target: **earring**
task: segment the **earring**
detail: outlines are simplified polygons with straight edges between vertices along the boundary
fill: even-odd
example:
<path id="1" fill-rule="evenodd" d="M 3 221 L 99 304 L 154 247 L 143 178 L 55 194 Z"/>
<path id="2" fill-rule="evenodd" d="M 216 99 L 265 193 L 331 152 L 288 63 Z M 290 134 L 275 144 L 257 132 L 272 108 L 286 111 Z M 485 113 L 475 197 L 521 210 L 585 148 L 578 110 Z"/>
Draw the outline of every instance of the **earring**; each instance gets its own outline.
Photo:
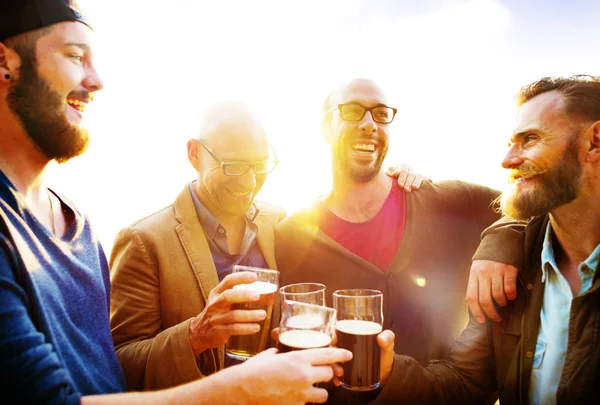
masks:
<path id="1" fill-rule="evenodd" d="M 6 80 L 10 80 L 11 79 L 11 75 L 7 73 L 4 75 L 4 77 Z"/>

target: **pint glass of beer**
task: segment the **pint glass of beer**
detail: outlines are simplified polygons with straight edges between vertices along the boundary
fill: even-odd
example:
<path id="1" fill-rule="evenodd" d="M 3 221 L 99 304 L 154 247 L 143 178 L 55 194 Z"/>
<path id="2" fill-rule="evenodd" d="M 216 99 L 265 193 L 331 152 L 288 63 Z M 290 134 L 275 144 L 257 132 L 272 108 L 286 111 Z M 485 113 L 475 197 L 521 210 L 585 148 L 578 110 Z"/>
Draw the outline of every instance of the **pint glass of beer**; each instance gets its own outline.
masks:
<path id="1" fill-rule="evenodd" d="M 281 318 L 279 330 L 279 352 L 284 353 L 290 351 L 325 347 L 329 346 L 332 340 L 334 333 L 336 314 L 335 309 L 330 308 L 323 306 L 294 301 L 284 300 L 282 306 Z"/>
<path id="2" fill-rule="evenodd" d="M 275 270 L 271 270 L 244 266 L 233 266 L 233 272 L 253 272 L 257 274 L 257 281 L 250 284 L 242 284 L 232 287 L 235 289 L 241 288 L 254 290 L 260 292 L 260 297 L 258 301 L 232 305 L 232 310 L 251 310 L 262 309 L 266 311 L 266 316 L 264 320 L 260 322 L 260 331 L 251 335 L 238 335 L 230 336 L 226 344 L 226 354 L 230 357 L 239 360 L 246 360 L 260 352 L 265 350 L 268 336 L 270 332 L 270 326 L 272 311 L 275 300 L 278 287 L 278 280 L 279 272 Z"/>
<path id="3" fill-rule="evenodd" d="M 376 290 L 356 289 L 338 290 L 333 293 L 333 303 L 337 313 L 336 331 L 337 337 L 337 346 L 353 352 L 353 359 L 343 364 L 344 373 L 341 383 L 345 388 L 355 391 L 366 391 L 378 388 L 380 383 L 380 348 L 377 342 L 377 335 L 382 332 L 383 318 L 383 297 L 381 292 Z"/>
<path id="4" fill-rule="evenodd" d="M 325 285 L 318 283 L 297 283 L 284 286 L 280 288 L 280 299 L 283 306 L 285 300 L 301 302 L 323 306 L 325 305 Z"/>

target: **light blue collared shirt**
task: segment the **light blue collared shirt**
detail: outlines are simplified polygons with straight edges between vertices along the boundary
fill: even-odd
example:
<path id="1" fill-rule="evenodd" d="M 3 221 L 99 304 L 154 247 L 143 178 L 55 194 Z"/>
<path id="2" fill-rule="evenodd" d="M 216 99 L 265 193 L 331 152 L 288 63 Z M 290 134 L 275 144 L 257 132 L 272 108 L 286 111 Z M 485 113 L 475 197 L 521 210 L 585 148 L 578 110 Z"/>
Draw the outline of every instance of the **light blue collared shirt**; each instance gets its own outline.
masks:
<path id="1" fill-rule="evenodd" d="M 568 332 L 571 306 L 573 295 L 569 283 L 561 273 L 556 263 L 553 247 L 554 235 L 550 223 L 548 223 L 542 253 L 542 280 L 544 287 L 543 305 L 540 315 L 540 325 L 534 358 L 533 367 L 530 381 L 529 402 L 533 405 L 543 404 L 556 405 L 556 394 L 560 380 L 568 343 Z M 582 295 L 588 291 L 591 287 L 595 270 L 598 264 L 600 253 L 600 245 L 598 245 L 589 257 L 579 265 L 578 272 L 582 281 L 582 286 L 577 296 Z"/>
<path id="2" fill-rule="evenodd" d="M 266 261 L 257 242 L 258 226 L 253 222 L 258 215 L 258 209 L 253 203 L 250 209 L 246 214 L 246 227 L 239 254 L 233 255 L 229 253 L 226 230 L 218 220 L 201 202 L 194 190 L 194 181 L 188 184 L 189 190 L 191 194 L 198 218 L 205 234 L 217 273 L 219 281 L 231 273 L 234 265 L 241 265 L 253 267 L 267 268 Z M 242 361 L 225 356 L 225 367 L 240 364 Z"/>
<path id="3" fill-rule="evenodd" d="M 246 227 L 239 254 L 233 255 L 229 253 L 226 230 L 218 220 L 201 202 L 195 193 L 193 185 L 195 181 L 191 181 L 188 185 L 198 217 L 205 234 L 217 272 L 219 281 L 222 281 L 225 276 L 232 273 L 232 269 L 234 265 L 239 265 L 263 268 L 267 268 L 266 260 L 257 242 L 258 227 L 254 222 L 259 212 L 257 207 L 253 204 L 245 215 L 246 223 Z"/>

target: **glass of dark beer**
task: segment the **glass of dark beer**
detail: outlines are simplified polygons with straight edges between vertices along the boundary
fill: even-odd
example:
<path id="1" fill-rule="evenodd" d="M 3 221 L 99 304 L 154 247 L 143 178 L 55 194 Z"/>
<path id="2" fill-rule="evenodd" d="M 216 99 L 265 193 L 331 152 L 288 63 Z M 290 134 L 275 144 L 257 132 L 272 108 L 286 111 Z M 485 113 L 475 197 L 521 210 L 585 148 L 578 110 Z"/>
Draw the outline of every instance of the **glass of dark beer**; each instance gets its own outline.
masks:
<path id="1" fill-rule="evenodd" d="M 343 364 L 344 374 L 342 378 L 341 385 L 350 390 L 357 391 L 366 391 L 378 388 L 380 383 L 380 348 L 377 342 L 377 335 L 382 332 L 383 318 L 383 294 L 377 290 L 354 289 L 338 290 L 333 293 L 333 304 L 337 312 L 336 331 L 338 347 L 346 349 L 353 353 L 353 359 Z"/>
<path id="2" fill-rule="evenodd" d="M 275 270 L 264 269 L 245 266 L 233 266 L 233 273 L 240 272 L 253 272 L 257 274 L 257 281 L 249 284 L 242 284 L 234 286 L 233 289 L 251 289 L 259 292 L 260 296 L 259 300 L 254 302 L 235 304 L 230 308 L 233 310 L 251 310 L 262 309 L 266 311 L 266 317 L 260 324 L 260 329 L 257 333 L 250 335 L 234 335 L 229 338 L 226 344 L 226 354 L 230 357 L 239 360 L 246 360 L 264 350 L 265 350 L 268 336 L 270 332 L 270 326 L 273 307 L 275 301 L 278 288 L 278 282 L 279 272 Z"/>
<path id="3" fill-rule="evenodd" d="M 282 304 L 286 300 L 308 303 L 311 304 L 325 306 L 325 285 L 318 283 L 297 283 L 284 286 L 280 288 L 280 297 Z"/>
<path id="4" fill-rule="evenodd" d="M 279 352 L 283 353 L 291 351 L 325 347 L 329 346 L 334 336 L 336 313 L 335 309 L 323 306 L 288 300 L 284 300 L 282 306 L 281 319 L 279 329 Z"/>

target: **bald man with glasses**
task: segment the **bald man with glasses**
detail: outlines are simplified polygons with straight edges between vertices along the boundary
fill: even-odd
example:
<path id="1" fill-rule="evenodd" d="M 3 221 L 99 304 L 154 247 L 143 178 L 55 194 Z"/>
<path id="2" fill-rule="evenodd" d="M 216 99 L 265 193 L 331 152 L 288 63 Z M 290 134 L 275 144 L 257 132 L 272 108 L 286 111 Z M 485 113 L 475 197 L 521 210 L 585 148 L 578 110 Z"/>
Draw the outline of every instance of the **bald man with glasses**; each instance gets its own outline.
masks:
<path id="1" fill-rule="evenodd" d="M 234 285 L 247 282 L 247 276 L 232 273 L 233 266 L 238 265 L 275 269 L 273 228 L 286 214 L 281 208 L 254 200 L 270 172 L 277 166 L 278 161 L 261 124 L 246 105 L 236 102 L 225 102 L 213 106 L 205 112 L 198 139 L 190 139 L 187 144 L 188 158 L 197 173 L 197 178 L 186 185 L 172 204 L 136 222 L 120 231 L 116 238 L 110 260 L 112 288 L 111 327 L 117 355 L 125 373 L 128 390 L 145 390 L 166 388 L 203 377 L 235 363 L 224 355 L 223 345 L 231 335 L 248 335 L 256 332 L 257 323 L 265 317 L 264 311 L 230 311 L 231 304 L 236 300 L 244 299 L 238 291 L 233 295 L 230 290 Z"/>
<path id="2" fill-rule="evenodd" d="M 315 200 L 311 206 L 292 214 L 276 227 L 276 258 L 279 266 L 281 284 L 316 282 L 324 284 L 329 292 L 345 289 L 371 289 L 383 292 L 383 331 L 377 337 L 382 355 L 379 363 L 383 384 L 393 365 L 392 356 L 383 356 L 395 350 L 409 355 L 425 366 L 433 358 L 443 358 L 454 338 L 458 336 L 468 319 L 464 297 L 472 258 L 480 242 L 480 234 L 501 216 L 492 206 L 500 192 L 484 186 L 460 181 L 443 181 L 432 184 L 426 182 L 419 193 L 407 194 L 385 175 L 382 165 L 393 137 L 392 124 L 397 110 L 389 106 L 384 91 L 370 79 L 354 79 L 330 94 L 324 103 L 322 123 L 323 137 L 330 147 L 333 182 L 329 193 Z M 501 245 L 506 249 L 497 249 L 493 242 L 502 238 L 502 230 L 491 231 L 479 249 L 477 257 L 503 268 L 518 261 L 521 250 L 517 240 Z M 332 391 L 327 404 L 365 403 L 377 397 L 378 390 L 358 391 L 329 387 Z M 330 293 L 326 304 L 332 305 Z"/>

